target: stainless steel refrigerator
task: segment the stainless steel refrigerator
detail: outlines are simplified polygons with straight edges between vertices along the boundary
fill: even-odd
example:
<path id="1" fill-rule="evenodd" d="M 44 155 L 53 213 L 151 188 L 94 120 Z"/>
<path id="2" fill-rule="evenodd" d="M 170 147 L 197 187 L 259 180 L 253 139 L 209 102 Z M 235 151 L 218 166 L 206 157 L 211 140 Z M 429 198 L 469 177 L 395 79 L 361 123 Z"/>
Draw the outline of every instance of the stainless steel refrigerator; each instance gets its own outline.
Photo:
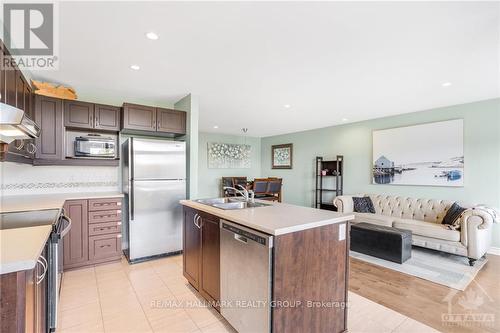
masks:
<path id="1" fill-rule="evenodd" d="M 150 139 L 130 138 L 122 144 L 122 164 L 123 190 L 126 200 L 127 222 L 124 229 L 125 240 L 128 244 L 128 248 L 124 252 L 130 262 L 139 261 L 162 255 L 178 253 L 182 250 L 182 210 L 179 200 L 186 198 L 186 147 L 184 142 Z"/>

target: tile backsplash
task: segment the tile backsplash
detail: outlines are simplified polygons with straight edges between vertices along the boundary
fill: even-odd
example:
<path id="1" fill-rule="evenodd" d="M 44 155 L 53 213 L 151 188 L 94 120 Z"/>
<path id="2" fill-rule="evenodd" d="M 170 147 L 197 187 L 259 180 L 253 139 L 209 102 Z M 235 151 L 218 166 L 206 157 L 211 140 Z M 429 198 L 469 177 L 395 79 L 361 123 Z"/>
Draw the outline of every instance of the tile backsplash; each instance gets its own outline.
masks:
<path id="1" fill-rule="evenodd" d="M 8 162 L 0 162 L 0 191 L 1 195 L 45 194 L 52 193 L 87 192 L 119 191 L 121 187 L 119 175 L 119 167 L 99 167 L 77 166 L 36 166 L 26 165 Z"/>

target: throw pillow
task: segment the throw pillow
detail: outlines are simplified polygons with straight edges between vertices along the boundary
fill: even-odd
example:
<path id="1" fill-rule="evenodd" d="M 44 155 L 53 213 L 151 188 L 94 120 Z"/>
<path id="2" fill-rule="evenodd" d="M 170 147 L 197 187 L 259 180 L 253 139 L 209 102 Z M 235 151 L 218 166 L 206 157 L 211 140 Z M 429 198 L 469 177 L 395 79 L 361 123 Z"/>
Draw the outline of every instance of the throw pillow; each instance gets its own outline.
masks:
<path id="1" fill-rule="evenodd" d="M 371 213 L 375 214 L 375 209 L 372 201 L 370 197 L 353 197 L 354 211 L 354 212 L 365 213 Z"/>
<path id="2" fill-rule="evenodd" d="M 443 219 L 442 224 L 445 224 L 451 226 L 449 227 L 453 229 L 457 229 L 460 227 L 459 224 L 460 220 L 459 219 L 462 214 L 462 213 L 467 209 L 460 206 L 455 202 L 448 210 L 445 215 Z"/>

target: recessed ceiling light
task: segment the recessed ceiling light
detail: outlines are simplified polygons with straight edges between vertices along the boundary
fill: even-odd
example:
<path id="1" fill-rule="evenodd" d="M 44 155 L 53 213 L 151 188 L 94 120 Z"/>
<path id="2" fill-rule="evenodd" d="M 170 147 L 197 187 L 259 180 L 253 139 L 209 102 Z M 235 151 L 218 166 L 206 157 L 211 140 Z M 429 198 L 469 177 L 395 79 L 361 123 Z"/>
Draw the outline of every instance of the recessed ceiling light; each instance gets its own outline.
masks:
<path id="1" fill-rule="evenodd" d="M 140 68 L 140 66 L 136 65 L 132 65 L 129 67 L 133 70 L 139 70 Z"/>
<path id="2" fill-rule="evenodd" d="M 214 125 L 213 127 L 214 129 L 218 129 L 220 127 L 218 125 Z"/>
<path id="3" fill-rule="evenodd" d="M 288 109 L 289 108 L 292 106 L 289 104 L 285 104 L 283 107 Z"/>
<path id="4" fill-rule="evenodd" d="M 158 40 L 159 38 L 159 37 L 156 33 L 152 32 L 148 32 L 147 34 L 146 32 L 146 37 L 151 40 Z"/>
<path id="5" fill-rule="evenodd" d="M 444 87 L 448 87 L 451 86 L 451 82 L 446 82 L 442 83 L 443 88 Z"/>
<path id="6" fill-rule="evenodd" d="M 341 120 L 344 122 L 348 121 L 348 118 L 342 118 Z"/>

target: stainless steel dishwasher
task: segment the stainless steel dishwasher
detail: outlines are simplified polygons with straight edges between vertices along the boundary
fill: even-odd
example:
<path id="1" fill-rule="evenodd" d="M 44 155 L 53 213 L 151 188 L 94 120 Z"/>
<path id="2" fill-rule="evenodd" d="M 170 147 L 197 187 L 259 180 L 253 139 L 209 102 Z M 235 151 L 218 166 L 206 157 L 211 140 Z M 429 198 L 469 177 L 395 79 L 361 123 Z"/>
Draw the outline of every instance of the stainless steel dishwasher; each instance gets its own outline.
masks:
<path id="1" fill-rule="evenodd" d="M 271 332 L 271 314 L 272 260 L 273 236 L 262 233 L 222 219 L 220 225 L 220 283 L 221 315 L 240 333 L 264 333 Z"/>

